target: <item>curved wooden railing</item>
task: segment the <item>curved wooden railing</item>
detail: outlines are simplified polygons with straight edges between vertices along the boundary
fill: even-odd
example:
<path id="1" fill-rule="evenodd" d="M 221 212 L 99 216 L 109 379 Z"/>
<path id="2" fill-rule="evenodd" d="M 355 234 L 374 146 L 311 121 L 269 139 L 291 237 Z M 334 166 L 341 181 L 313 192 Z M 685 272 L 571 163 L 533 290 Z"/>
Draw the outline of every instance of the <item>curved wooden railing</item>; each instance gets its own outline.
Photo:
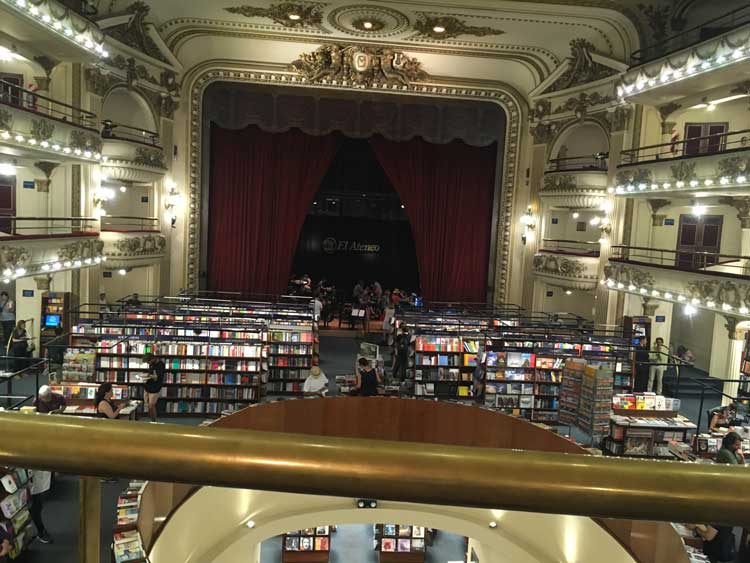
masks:
<path id="1" fill-rule="evenodd" d="M 587 455 L 589 450 L 551 431 L 547 427 L 492 411 L 453 403 L 390 398 L 337 397 L 333 398 L 292 400 L 255 405 L 214 421 L 212 427 L 290 433 L 332 437 L 398 441 L 459 446 L 495 448 Z M 611 519 L 593 519 L 640 563 L 689 563 L 679 536 L 669 523 Z M 148 553 L 173 513 L 200 487 L 162 483 L 150 483 L 144 491 L 139 528 Z"/>

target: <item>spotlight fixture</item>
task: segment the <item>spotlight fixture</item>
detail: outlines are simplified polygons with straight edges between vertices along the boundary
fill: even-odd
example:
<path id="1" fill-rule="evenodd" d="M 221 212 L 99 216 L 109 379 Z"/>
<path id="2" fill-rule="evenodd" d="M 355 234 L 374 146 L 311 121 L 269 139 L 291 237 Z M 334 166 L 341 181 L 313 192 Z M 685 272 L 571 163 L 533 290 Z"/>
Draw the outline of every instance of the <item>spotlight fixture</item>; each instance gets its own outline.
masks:
<path id="1" fill-rule="evenodd" d="M 497 523 L 498 522 L 493 521 L 489 522 L 489 526 L 492 530 L 493 529 L 497 528 Z"/>
<path id="2" fill-rule="evenodd" d="M 565 293 L 565 295 L 572 295 L 573 292 L 570 290 L 566 290 Z"/>
<path id="3" fill-rule="evenodd" d="M 536 220 L 532 212 L 532 207 L 528 205 L 526 213 L 521 217 L 520 221 L 524 228 L 522 235 L 522 243 L 525 245 L 528 239 L 532 234 L 536 226 Z"/>
<path id="4" fill-rule="evenodd" d="M 288 15 L 288 19 L 294 21 L 298 21 L 302 18 L 301 17 L 299 14 L 295 13 L 289 13 Z"/>
<path id="5" fill-rule="evenodd" d="M 440 25 L 437 25 L 433 27 L 433 32 L 440 34 L 445 33 L 446 29 L 445 27 Z"/>
<path id="6" fill-rule="evenodd" d="M 246 527 L 249 529 L 253 529 L 255 526 L 255 522 L 252 520 L 248 520 L 246 523 Z"/>
<path id="7" fill-rule="evenodd" d="M 373 509 L 377 508 L 377 500 L 371 499 L 358 499 L 356 502 L 357 507 L 361 509 Z"/>
<path id="8" fill-rule="evenodd" d="M 369 21 L 366 21 L 362 24 L 364 28 L 369 30 L 373 28 L 373 23 Z"/>

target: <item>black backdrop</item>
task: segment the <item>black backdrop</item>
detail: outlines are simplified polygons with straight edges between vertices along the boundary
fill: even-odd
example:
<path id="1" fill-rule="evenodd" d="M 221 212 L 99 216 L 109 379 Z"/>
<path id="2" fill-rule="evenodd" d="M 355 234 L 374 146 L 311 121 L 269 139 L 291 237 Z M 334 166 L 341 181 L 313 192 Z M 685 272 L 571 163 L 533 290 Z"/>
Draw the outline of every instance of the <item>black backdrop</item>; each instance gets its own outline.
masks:
<path id="1" fill-rule="evenodd" d="M 316 281 L 324 277 L 335 282 L 338 288 L 347 296 L 358 279 L 368 282 L 379 281 L 384 288 L 398 287 L 409 290 L 417 290 L 419 281 L 415 246 L 408 221 L 388 221 L 351 217 L 337 217 L 308 215 L 305 220 L 293 264 L 293 272 L 297 274 L 308 274 Z"/>

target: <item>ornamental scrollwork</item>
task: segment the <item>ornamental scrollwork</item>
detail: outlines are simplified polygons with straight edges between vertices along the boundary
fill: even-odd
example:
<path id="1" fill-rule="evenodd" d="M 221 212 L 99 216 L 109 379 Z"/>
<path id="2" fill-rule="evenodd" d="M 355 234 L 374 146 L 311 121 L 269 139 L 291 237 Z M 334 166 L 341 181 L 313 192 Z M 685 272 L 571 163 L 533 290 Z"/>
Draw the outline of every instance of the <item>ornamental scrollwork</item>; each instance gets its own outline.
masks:
<path id="1" fill-rule="evenodd" d="M 584 92 L 575 97 L 571 97 L 558 107 L 554 109 L 553 114 L 558 114 L 572 111 L 578 116 L 582 116 L 586 114 L 588 108 L 608 103 L 614 100 L 613 96 L 603 95 L 598 92 L 590 94 Z"/>
<path id="2" fill-rule="evenodd" d="M 139 0 L 129 5 L 124 11 L 124 14 L 131 16 L 127 22 L 107 28 L 107 34 L 127 45 L 153 58 L 166 63 L 169 62 L 159 48 L 147 31 L 145 19 L 148 15 L 150 11 L 150 7 L 144 2 Z"/>
<path id="3" fill-rule="evenodd" d="M 142 147 L 138 147 L 136 150 L 136 155 L 133 161 L 136 165 L 147 166 L 152 167 L 165 168 L 164 157 L 163 151 L 155 149 L 150 149 Z"/>
<path id="4" fill-rule="evenodd" d="M 631 107 L 627 106 L 617 106 L 614 110 L 607 114 L 606 118 L 610 126 L 610 132 L 616 132 L 624 130 L 632 113 Z"/>
<path id="5" fill-rule="evenodd" d="M 453 38 L 463 35 L 471 35 L 479 37 L 491 35 L 500 35 L 505 33 L 504 31 L 494 28 L 486 26 L 475 26 L 469 25 L 464 21 L 452 16 L 432 16 L 421 14 L 420 19 L 414 23 L 414 28 L 420 36 L 429 37 L 433 39 L 446 39 Z"/>
<path id="6" fill-rule="evenodd" d="M 620 265 L 614 265 L 610 264 L 604 267 L 604 271 L 606 278 L 611 279 L 626 286 L 633 285 L 639 288 L 644 288 L 650 291 L 654 286 L 654 279 L 652 275 L 639 269 L 628 266 Z"/>
<path id="7" fill-rule="evenodd" d="M 104 247 L 104 242 L 95 238 L 90 240 L 81 240 L 65 245 L 58 250 L 57 254 L 60 260 L 66 260 L 71 261 L 88 259 L 92 259 L 101 255 Z"/>
<path id="8" fill-rule="evenodd" d="M 26 248 L 14 246 L 0 246 L 0 263 L 3 269 L 8 268 L 15 270 L 16 268 L 28 265 L 31 258 L 31 252 Z"/>
<path id="9" fill-rule="evenodd" d="M 554 92 L 566 89 L 583 84 L 596 81 L 616 74 L 617 70 L 596 62 L 592 59 L 592 53 L 596 52 L 594 45 L 585 39 L 580 38 L 571 40 L 570 45 L 571 53 L 568 66 L 561 76 L 545 92 Z"/>
<path id="10" fill-rule="evenodd" d="M 322 10 L 324 4 L 317 3 L 283 2 L 282 3 L 272 4 L 267 8 L 256 7 L 245 5 L 224 8 L 224 10 L 230 13 L 237 14 L 250 18 L 257 17 L 262 17 L 270 19 L 283 26 L 292 28 L 299 27 L 318 27 L 322 22 Z M 290 18 L 290 14 L 297 17 Z"/>
<path id="11" fill-rule="evenodd" d="M 736 176 L 746 174 L 750 165 L 750 157 L 732 157 L 726 159 L 720 160 L 717 165 L 718 175 L 721 177 L 727 176 L 732 178 Z"/>
<path id="12" fill-rule="evenodd" d="M 584 265 L 578 261 L 553 255 L 538 254 L 534 256 L 533 265 L 534 271 L 541 273 L 573 278 L 578 277 L 583 278 L 586 269 Z"/>
<path id="13" fill-rule="evenodd" d="M 388 48 L 357 46 L 342 46 L 330 44 L 321 46 L 312 53 L 304 53 L 291 64 L 291 68 L 311 82 L 319 82 L 324 79 L 331 80 L 350 81 L 360 86 L 368 87 L 386 84 L 406 86 L 413 82 L 424 80 L 428 77 L 427 73 L 421 68 L 421 64 L 416 58 L 412 58 L 400 51 Z"/>
<path id="14" fill-rule="evenodd" d="M 32 120 L 31 131 L 31 135 L 38 141 L 44 141 L 49 140 L 53 136 L 55 128 L 54 124 L 44 119 L 36 119 Z"/>
<path id="15" fill-rule="evenodd" d="M 165 251 L 166 245 L 166 238 L 162 235 L 154 235 L 150 234 L 144 236 L 123 238 L 114 242 L 114 247 L 116 250 L 115 256 L 139 256 L 146 255 L 161 254 Z"/>
<path id="16" fill-rule="evenodd" d="M 104 97 L 109 91 L 117 85 L 123 83 L 121 79 L 113 74 L 109 73 L 103 73 L 99 68 L 90 68 L 85 70 L 85 78 L 87 90 L 92 93 L 100 97 Z"/>
<path id="17" fill-rule="evenodd" d="M 102 148 L 102 140 L 100 136 L 73 129 L 70 134 L 69 146 L 74 149 L 79 149 L 82 151 L 101 152 Z"/>
<path id="18" fill-rule="evenodd" d="M 535 144 L 548 144 L 552 141 L 559 130 L 561 126 L 556 122 L 551 122 L 545 123 L 543 122 L 531 127 L 530 132 L 534 140 Z"/>
<path id="19" fill-rule="evenodd" d="M 551 110 L 551 101 L 548 99 L 540 99 L 535 102 L 533 107 L 531 111 L 531 117 L 533 121 L 538 121 L 543 119 L 549 115 Z"/>
<path id="20" fill-rule="evenodd" d="M 561 175 L 545 175 L 543 185 L 543 191 L 567 191 L 576 188 L 577 184 L 575 177 L 572 175 L 565 174 Z"/>
<path id="21" fill-rule="evenodd" d="M 695 179 L 696 175 L 695 171 L 696 163 L 685 162 L 683 161 L 670 167 L 673 179 L 684 182 L 689 182 Z"/>
<path id="22" fill-rule="evenodd" d="M 645 169 L 637 169 L 635 170 L 629 170 L 618 172 L 615 179 L 617 185 L 626 185 L 649 184 L 652 182 L 652 174 L 651 170 Z"/>
<path id="23" fill-rule="evenodd" d="M 686 285 L 686 292 L 690 297 L 705 300 L 715 300 L 719 284 L 719 282 L 715 280 L 711 280 L 707 281 L 693 281 Z"/>

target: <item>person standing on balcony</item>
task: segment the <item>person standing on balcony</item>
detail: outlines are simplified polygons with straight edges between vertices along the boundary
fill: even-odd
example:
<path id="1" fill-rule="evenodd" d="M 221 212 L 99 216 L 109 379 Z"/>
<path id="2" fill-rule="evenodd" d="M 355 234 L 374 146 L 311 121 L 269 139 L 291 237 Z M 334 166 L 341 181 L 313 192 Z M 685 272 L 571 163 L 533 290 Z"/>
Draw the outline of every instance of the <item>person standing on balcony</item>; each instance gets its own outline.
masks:
<path id="1" fill-rule="evenodd" d="M 658 337 L 655 341 L 654 345 L 649 356 L 650 361 L 648 387 L 645 391 L 650 392 L 654 385 L 654 380 L 656 380 L 656 394 L 662 394 L 662 388 L 663 376 L 666 369 L 666 365 L 669 359 L 669 348 L 665 346 L 662 338 Z"/>

